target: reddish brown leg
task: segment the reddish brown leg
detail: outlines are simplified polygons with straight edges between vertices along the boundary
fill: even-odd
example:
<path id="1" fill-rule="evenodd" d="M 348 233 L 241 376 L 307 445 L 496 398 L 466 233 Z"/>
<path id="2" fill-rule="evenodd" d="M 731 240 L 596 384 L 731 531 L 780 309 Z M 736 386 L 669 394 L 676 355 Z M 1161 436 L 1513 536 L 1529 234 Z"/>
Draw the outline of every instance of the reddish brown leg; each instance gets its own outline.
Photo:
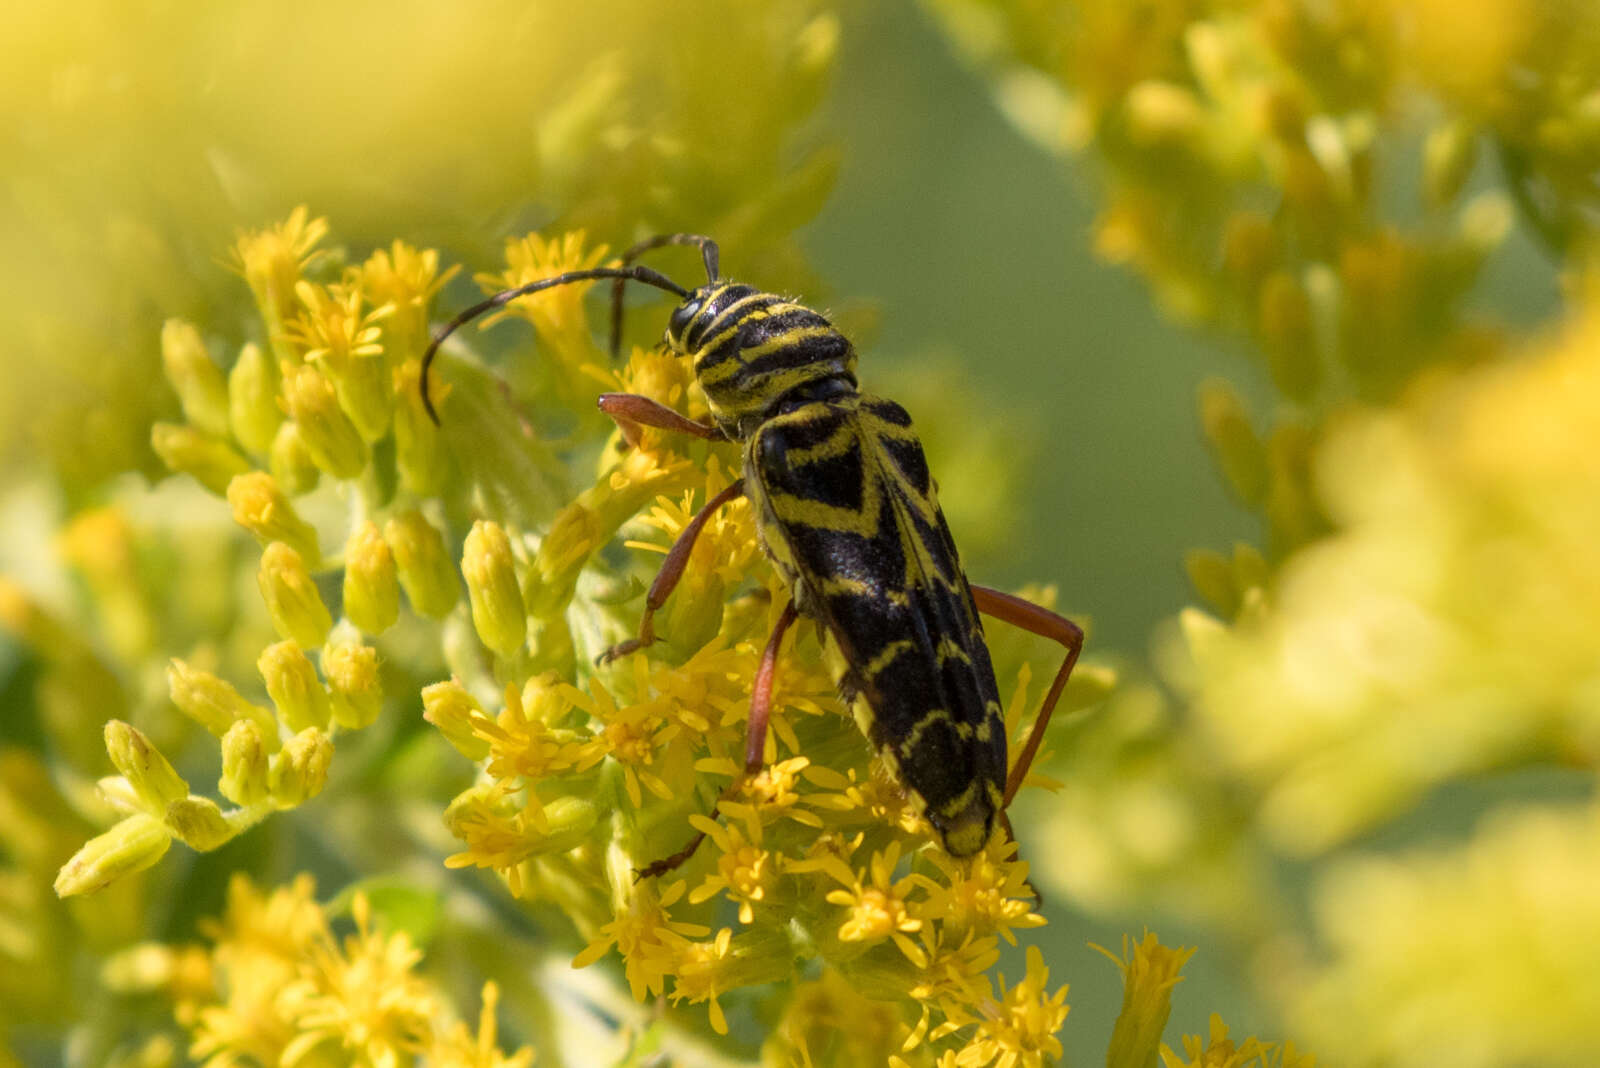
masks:
<path id="1" fill-rule="evenodd" d="M 629 445 L 638 448 L 640 439 L 640 428 L 646 426 L 687 434 L 709 440 L 725 440 L 724 435 L 716 427 L 691 420 L 672 409 L 644 396 L 626 393 L 606 393 L 599 396 L 597 402 L 599 408 L 617 423 Z"/>
<path id="2" fill-rule="evenodd" d="M 1009 774 L 1003 804 L 1008 806 L 1026 776 L 1040 746 L 1049 720 L 1081 651 L 1084 638 L 1081 628 L 1058 614 L 1017 597 L 994 589 L 975 585 L 971 588 L 978 611 L 1058 642 L 1066 649 L 1066 655 L 1044 700 L 1039 714 L 1024 746 Z"/>
<path id="3" fill-rule="evenodd" d="M 597 664 L 604 664 L 648 646 L 657 640 L 653 629 L 653 616 L 662 606 L 682 577 L 694 545 L 705 524 L 716 510 L 743 493 L 743 479 L 739 478 L 716 495 L 696 514 L 671 546 L 664 562 L 649 590 L 638 636 L 618 644 L 603 652 L 597 659 Z"/>
<path id="4" fill-rule="evenodd" d="M 711 820 L 718 820 L 720 803 L 736 793 L 745 779 L 759 772 L 764 763 L 764 748 L 772 701 L 772 693 L 779 650 L 784 635 L 797 618 L 797 610 L 792 600 L 786 607 L 773 629 L 763 653 L 754 682 L 747 731 L 744 768 L 741 776 L 727 787 L 709 813 Z M 695 835 L 682 850 L 636 871 L 635 881 L 664 874 L 680 866 L 692 856 L 706 836 L 703 831 Z"/>

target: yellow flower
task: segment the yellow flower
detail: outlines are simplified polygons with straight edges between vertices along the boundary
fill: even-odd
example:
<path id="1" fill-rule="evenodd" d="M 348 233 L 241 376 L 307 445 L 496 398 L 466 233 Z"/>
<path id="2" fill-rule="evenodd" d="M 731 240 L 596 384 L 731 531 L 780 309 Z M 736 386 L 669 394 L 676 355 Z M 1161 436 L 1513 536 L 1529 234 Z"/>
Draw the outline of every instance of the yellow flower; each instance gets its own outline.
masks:
<path id="1" fill-rule="evenodd" d="M 1209 1023 L 1209 1038 L 1204 1039 L 1199 1036 L 1183 1036 L 1184 1056 L 1180 1056 L 1166 1046 L 1162 1045 L 1161 1056 L 1165 1068 L 1315 1068 L 1316 1059 L 1314 1055 L 1297 1052 L 1292 1042 L 1286 1042 L 1281 1048 L 1272 1043 L 1264 1043 L 1252 1036 L 1237 1044 L 1228 1035 L 1229 1029 L 1218 1014 L 1212 1013 Z"/>
<path id="2" fill-rule="evenodd" d="M 690 939 L 708 934 L 709 927 L 672 920 L 666 910 L 684 895 L 686 883 L 681 880 L 659 889 L 652 880 L 635 883 L 624 906 L 605 924 L 572 963 L 573 968 L 587 967 L 615 947 L 623 957 L 625 975 L 635 1000 L 642 1001 L 647 995 L 658 996 L 664 991 L 664 979 L 676 971 L 683 952 Z"/>
<path id="3" fill-rule="evenodd" d="M 328 233 L 326 218 L 310 219 L 307 207 L 301 204 L 293 210 L 287 220 L 270 228 L 241 235 L 234 245 L 234 265 L 244 276 L 255 296 L 258 307 L 277 346 L 275 335 L 290 313 L 295 285 L 299 280 L 302 272 L 316 257 L 315 248 Z"/>
<path id="4" fill-rule="evenodd" d="M 927 954 L 906 935 L 923 930 L 923 921 L 908 898 L 920 881 L 910 874 L 895 881 L 893 874 L 900 860 L 900 843 L 894 842 L 887 850 L 873 853 L 865 879 L 834 857 L 826 857 L 817 862 L 819 868 L 843 884 L 845 888 L 828 891 L 826 901 L 849 909 L 849 915 L 839 929 L 838 936 L 844 942 L 875 942 L 891 937 L 909 961 L 921 968 L 928 963 Z"/>
<path id="5" fill-rule="evenodd" d="M 924 878 L 927 896 L 919 912 L 925 919 L 942 921 L 953 933 L 974 928 L 979 934 L 998 933 L 1013 945 L 1017 944 L 1012 929 L 1039 927 L 1047 921 L 1032 908 L 1034 892 L 1028 881 L 1029 866 L 1016 858 L 1017 845 L 1002 833 L 991 838 L 985 849 L 974 857 L 957 860 L 938 850 L 930 850 L 926 856 L 944 875 L 944 885 Z"/>
<path id="6" fill-rule="evenodd" d="M 279 999 L 294 1018 L 298 1032 L 281 1053 L 281 1063 L 295 1064 L 325 1043 L 333 1045 L 336 1055 L 380 1068 L 400 1068 L 422 1044 L 433 1019 L 442 1011 L 437 992 L 412 971 L 423 956 L 404 931 L 386 935 L 373 929 L 368 898 L 358 892 L 352 906 L 357 931 L 339 945 L 325 928 L 311 944 L 300 979 L 283 989 Z"/>
<path id="7" fill-rule="evenodd" d="M 732 929 L 723 927 L 711 941 L 689 943 L 681 948 L 675 967 L 675 983 L 671 997 L 674 1002 L 686 1000 L 692 1003 L 707 1002 L 711 1027 L 719 1034 L 726 1035 L 729 1029 L 718 998 L 727 984 L 724 971 L 731 956 L 732 944 Z"/>
<path id="8" fill-rule="evenodd" d="M 604 257 L 607 248 L 602 244 L 586 251 L 584 231 L 575 231 L 548 240 L 535 232 L 519 239 L 507 239 L 505 246 L 506 270 L 499 274 L 478 274 L 474 279 L 488 292 L 518 287 L 567 272 L 597 266 Z M 585 355 L 573 341 L 588 335 L 582 297 L 595 283 L 581 282 L 519 298 L 503 310 L 484 317 L 484 328 L 511 314 L 520 315 L 533 324 L 541 339 L 563 357 Z"/>
<path id="9" fill-rule="evenodd" d="M 725 801 L 720 809 L 728 821 L 726 826 L 704 816 L 690 816 L 690 822 L 696 829 L 705 833 L 718 850 L 717 870 L 689 895 L 689 902 L 697 904 L 708 899 L 721 890 L 726 890 L 728 899 L 738 904 L 740 923 L 748 925 L 754 921 L 754 905 L 767 899 L 775 888 L 780 869 L 780 858 L 762 847 L 761 822 L 756 810 L 750 806 Z M 742 832 L 735 820 L 743 821 L 746 829 Z"/>
<path id="10" fill-rule="evenodd" d="M 458 1022 L 443 1036 L 436 1035 L 423 1051 L 427 1062 L 440 1068 L 530 1068 L 535 1059 L 535 1051 L 525 1046 L 508 1056 L 497 1047 L 498 1027 L 496 1012 L 499 1000 L 499 991 L 496 983 L 489 981 L 482 987 L 482 1005 L 475 1034 L 465 1023 Z"/>
<path id="11" fill-rule="evenodd" d="M 998 1068 L 1039 1068 L 1060 1058 L 1063 1049 L 1056 1035 L 1069 1012 L 1065 999 L 1069 988 L 1064 984 L 1053 993 L 1047 992 L 1048 970 L 1037 946 L 1027 947 L 1027 969 L 1024 979 L 1013 987 L 1007 987 L 1002 976 L 998 1002 L 982 1005 L 980 1015 L 974 1016 L 958 1008 L 950 1013 L 949 1020 L 934 1031 L 935 1035 L 973 1023 L 977 1025 L 974 1035 L 954 1059 L 961 1068 L 982 1068 L 991 1064 Z"/>
<path id="12" fill-rule="evenodd" d="M 1178 973 L 1193 953 L 1193 949 L 1171 949 L 1160 944 L 1155 935 L 1149 931 L 1131 950 L 1125 935 L 1120 958 L 1099 946 L 1094 947 L 1116 963 L 1123 976 L 1124 988 L 1122 1007 L 1115 1025 L 1107 1057 L 1108 1068 L 1144 1068 L 1156 1053 L 1170 1013 L 1172 988 L 1183 978 Z"/>

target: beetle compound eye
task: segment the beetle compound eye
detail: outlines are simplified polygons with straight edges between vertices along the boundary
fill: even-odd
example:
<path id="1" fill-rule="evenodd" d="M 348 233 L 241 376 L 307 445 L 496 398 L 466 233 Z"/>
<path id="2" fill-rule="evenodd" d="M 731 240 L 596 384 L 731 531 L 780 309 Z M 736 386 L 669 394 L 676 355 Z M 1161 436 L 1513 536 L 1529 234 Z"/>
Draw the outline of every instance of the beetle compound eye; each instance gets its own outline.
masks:
<path id="1" fill-rule="evenodd" d="M 672 337 L 682 339 L 691 324 L 700 313 L 702 309 L 702 301 L 696 299 L 679 306 L 672 314 L 669 321 L 669 332 Z"/>

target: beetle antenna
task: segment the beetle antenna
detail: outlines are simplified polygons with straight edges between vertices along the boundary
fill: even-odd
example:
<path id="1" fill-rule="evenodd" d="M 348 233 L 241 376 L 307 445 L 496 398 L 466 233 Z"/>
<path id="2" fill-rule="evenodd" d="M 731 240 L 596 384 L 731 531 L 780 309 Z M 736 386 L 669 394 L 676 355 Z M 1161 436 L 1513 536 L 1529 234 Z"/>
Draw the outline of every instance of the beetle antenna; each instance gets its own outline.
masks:
<path id="1" fill-rule="evenodd" d="M 441 423 L 429 393 L 429 368 L 441 344 L 462 325 L 483 314 L 528 294 L 577 282 L 606 278 L 615 279 L 618 289 L 626 280 L 634 280 L 671 292 L 680 297 L 687 298 L 690 292 L 658 272 L 641 265 L 622 267 L 601 267 L 573 271 L 511 289 L 503 290 L 464 310 L 436 332 L 422 359 L 420 375 L 420 391 L 425 411 L 436 425 Z M 708 262 L 714 263 L 714 252 L 708 255 Z"/>
<path id="2" fill-rule="evenodd" d="M 686 233 L 658 234 L 639 242 L 627 250 L 622 257 L 622 265 L 628 265 L 643 254 L 658 248 L 677 245 L 693 245 L 700 248 L 709 284 L 719 279 L 719 248 L 715 241 L 706 236 Z M 623 311 L 623 280 L 619 279 L 613 284 L 610 351 L 614 360 L 620 353 Z"/>

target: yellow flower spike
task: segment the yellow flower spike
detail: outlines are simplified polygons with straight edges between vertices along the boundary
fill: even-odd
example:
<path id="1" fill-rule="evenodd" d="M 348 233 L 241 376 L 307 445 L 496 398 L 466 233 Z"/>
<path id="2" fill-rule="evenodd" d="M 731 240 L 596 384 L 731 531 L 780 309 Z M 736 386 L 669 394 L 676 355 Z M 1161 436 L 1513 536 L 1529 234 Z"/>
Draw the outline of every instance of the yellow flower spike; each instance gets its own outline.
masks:
<path id="1" fill-rule="evenodd" d="M 283 420 L 272 438 L 268 454 L 268 465 L 273 477 L 277 479 L 286 494 L 292 496 L 301 496 L 314 490 L 320 481 L 322 472 L 312 454 L 299 425 L 291 420 Z"/>
<path id="2" fill-rule="evenodd" d="M 167 377 L 177 393 L 186 419 L 194 427 L 217 438 L 224 438 L 229 434 L 228 392 L 221 370 L 211 359 L 197 329 L 185 321 L 170 318 L 163 326 L 161 340 L 163 367 Z"/>
<path id="3" fill-rule="evenodd" d="M 270 228 L 241 235 L 234 245 L 234 261 L 251 289 L 278 360 L 296 359 L 285 325 L 293 312 L 294 288 L 304 269 L 316 257 L 315 248 L 329 231 L 325 218 L 310 219 L 308 209 L 302 204 L 293 210 L 287 220 Z"/>
<path id="4" fill-rule="evenodd" d="M 468 588 L 474 625 L 485 645 L 503 657 L 510 657 L 523 647 L 526 640 L 527 621 L 510 542 L 503 528 L 494 521 L 476 520 L 464 543 L 461 568 Z"/>
<path id="5" fill-rule="evenodd" d="M 675 972 L 675 982 L 671 997 L 675 1003 L 686 1000 L 691 1003 L 707 1003 L 711 1027 L 719 1034 L 726 1035 L 729 1029 L 718 997 L 728 987 L 723 973 L 729 960 L 732 946 L 732 928 L 723 928 L 710 941 L 690 943 L 682 947 Z"/>
<path id="6" fill-rule="evenodd" d="M 332 740 L 326 733 L 315 728 L 307 728 L 288 740 L 272 759 L 269 774 L 269 787 L 273 802 L 280 808 L 291 808 L 319 794 L 325 784 L 333 753 Z"/>
<path id="7" fill-rule="evenodd" d="M 309 659 L 295 642 L 285 640 L 264 648 L 257 662 L 258 669 L 279 715 L 291 732 L 298 732 L 308 727 L 327 728 L 330 716 L 329 697 Z"/>
<path id="8" fill-rule="evenodd" d="M 490 722 L 481 706 L 458 680 L 452 679 L 424 687 L 421 693 L 424 710 L 424 719 L 433 724 L 453 747 L 469 760 L 480 761 L 489 755 L 491 743 L 476 730 L 477 724 Z"/>
<path id="9" fill-rule="evenodd" d="M 253 454 L 266 455 L 285 416 L 278 400 L 281 379 L 275 360 L 253 342 L 245 344 L 228 376 L 229 423 L 234 437 Z"/>
<path id="10" fill-rule="evenodd" d="M 197 851 L 204 852 L 214 850 L 232 839 L 237 832 L 227 821 L 218 805 L 206 798 L 189 797 L 174 802 L 168 806 L 165 822 L 172 834 Z"/>
<path id="11" fill-rule="evenodd" d="M 593 282 L 583 282 L 518 298 L 501 312 L 485 317 L 484 327 L 513 314 L 527 319 L 560 362 L 573 369 L 580 367 L 592 350 L 583 299 Z M 584 251 L 585 235 L 582 230 L 547 239 L 534 232 L 522 238 L 507 238 L 505 245 L 507 270 L 499 274 L 478 274 L 474 279 L 489 292 L 516 287 L 573 270 L 594 267 L 605 257 L 606 245 Z"/>
<path id="12" fill-rule="evenodd" d="M 220 740 L 238 719 L 254 720 L 265 731 L 277 729 L 272 714 L 265 709 L 246 701 L 231 684 L 209 672 L 193 668 L 183 660 L 175 658 L 170 662 L 167 674 L 170 697 L 179 709 Z"/>
<path id="13" fill-rule="evenodd" d="M 140 813 L 129 816 L 104 833 L 90 840 L 63 866 L 54 882 L 54 891 L 63 898 L 100 889 L 126 876 L 154 865 L 170 847 L 172 835 L 162 820 L 147 814 Z"/>
<path id="14" fill-rule="evenodd" d="M 386 436 L 390 420 L 391 403 L 390 374 L 383 357 L 382 328 L 379 324 L 395 310 L 390 305 L 363 312 L 364 296 L 359 286 L 338 285 L 322 287 L 301 280 L 294 288 L 302 309 L 288 329 L 291 337 L 304 348 L 303 360 L 317 367 L 334 385 L 340 405 L 367 444 L 373 443 Z"/>
<path id="15" fill-rule="evenodd" d="M 319 566 L 321 558 L 315 530 L 301 518 L 272 475 L 257 470 L 233 477 L 227 488 L 227 497 L 235 522 L 251 532 L 263 543 L 282 542 L 294 550 L 313 568 Z"/>
<path id="16" fill-rule="evenodd" d="M 258 573 L 258 585 L 267 606 L 275 629 L 282 638 L 296 642 L 304 650 L 322 645 L 332 625 L 332 619 L 300 554 L 284 543 L 272 542 L 263 552 Z"/>
<path id="17" fill-rule="evenodd" d="M 111 720 L 105 726 L 105 741 L 107 752 L 114 765 L 132 787 L 147 810 L 153 813 L 164 813 L 169 804 L 188 796 L 190 788 L 142 732 L 119 720 Z"/>
<path id="18" fill-rule="evenodd" d="M 1172 988 L 1183 979 L 1179 972 L 1196 950 L 1192 948 L 1171 948 L 1163 946 L 1153 933 L 1147 931 L 1142 940 L 1131 947 L 1125 935 L 1120 957 L 1098 946 L 1093 947 L 1113 961 L 1122 973 L 1124 984 L 1122 1006 L 1116 1022 L 1107 1055 L 1107 1068 L 1145 1068 L 1155 1058 L 1170 1014 Z"/>
<path id="19" fill-rule="evenodd" d="M 460 265 L 453 265 L 440 273 L 439 254 L 435 249 L 419 250 L 397 239 L 389 250 L 377 249 L 359 268 L 360 284 L 374 305 L 394 307 L 393 317 L 385 326 L 389 362 L 394 365 L 419 357 L 428 340 L 427 310 L 433 298 L 460 270 Z"/>
<path id="20" fill-rule="evenodd" d="M 381 711 L 383 694 L 380 683 L 377 650 L 361 642 L 358 636 L 346 633 L 335 635 L 322 652 L 321 664 L 328 683 L 332 717 L 335 723 L 347 729 L 361 729 L 373 723 Z"/>
<path id="21" fill-rule="evenodd" d="M 189 475 L 207 489 L 220 496 L 224 494 L 231 478 L 250 470 L 250 463 L 228 443 L 187 426 L 158 422 L 151 427 L 151 448 L 170 471 Z"/>
<path id="22" fill-rule="evenodd" d="M 369 634 L 379 634 L 397 621 L 399 606 L 399 589 L 397 571 L 392 552 L 375 522 L 369 519 L 356 523 L 347 540 L 344 554 L 343 605 L 345 615 L 356 627 Z"/>
<path id="23" fill-rule="evenodd" d="M 1026 952 L 1027 970 L 1022 981 L 1008 989 L 1002 977 L 999 1003 L 986 1007 L 981 1015 L 975 1016 L 959 1010 L 950 1014 L 947 1026 L 976 1023 L 976 1032 L 955 1060 L 962 1065 L 996 1065 L 1000 1068 L 1039 1068 L 1056 1062 L 1062 1055 L 1062 1046 L 1056 1035 L 1069 1012 L 1069 1006 L 1064 1002 L 1069 988 L 1064 984 L 1051 993 L 1047 991 L 1048 972 L 1038 947 L 1029 945 Z"/>
<path id="24" fill-rule="evenodd" d="M 254 721 L 242 720 L 235 723 L 222 740 L 222 773 L 219 783 L 219 792 L 234 804 L 246 807 L 258 804 L 267 798 L 270 789 L 268 740 Z"/>
<path id="25" fill-rule="evenodd" d="M 400 582 L 414 610 L 425 617 L 442 618 L 453 609 L 459 598 L 459 581 L 445 549 L 443 537 L 418 510 L 409 510 L 390 519 L 385 525 L 384 536 L 394 556 Z"/>
<path id="26" fill-rule="evenodd" d="M 402 363 L 393 373 L 393 388 L 396 396 L 393 426 L 397 467 L 403 489 L 419 497 L 437 496 L 445 489 L 448 469 L 448 457 L 440 437 L 440 429 L 428 415 L 422 403 L 420 388 L 420 359 L 413 358 Z M 442 406 L 449 391 L 447 385 L 438 384 L 433 387 L 434 404 Z"/>
<path id="27" fill-rule="evenodd" d="M 615 947 L 624 959 L 624 972 L 634 999 L 641 1002 L 648 996 L 659 997 L 663 992 L 666 977 L 674 972 L 682 951 L 691 938 L 704 937 L 711 930 L 705 926 L 672 920 L 667 910 L 685 895 L 686 883 L 681 880 L 660 888 L 653 879 L 631 884 L 626 902 L 620 905 L 614 918 L 602 926 L 596 935 L 572 962 L 572 968 L 584 968 L 598 960 Z"/>
<path id="28" fill-rule="evenodd" d="M 360 475 L 367 465 L 369 454 L 367 444 L 355 425 L 340 405 L 334 384 L 314 367 L 285 362 L 280 365 L 284 409 L 299 426 L 304 443 L 318 467 L 337 478 L 352 479 Z"/>

